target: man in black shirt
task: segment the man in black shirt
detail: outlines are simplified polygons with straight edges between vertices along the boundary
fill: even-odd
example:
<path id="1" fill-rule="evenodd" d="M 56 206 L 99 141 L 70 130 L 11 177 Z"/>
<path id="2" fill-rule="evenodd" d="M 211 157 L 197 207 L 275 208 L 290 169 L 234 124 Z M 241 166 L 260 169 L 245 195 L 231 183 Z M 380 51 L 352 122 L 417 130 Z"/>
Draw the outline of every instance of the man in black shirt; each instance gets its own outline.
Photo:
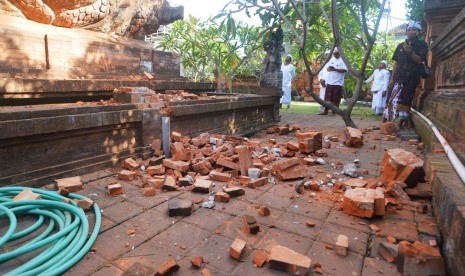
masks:
<path id="1" fill-rule="evenodd" d="M 423 41 L 418 39 L 418 35 L 421 29 L 420 23 L 416 22 L 409 22 L 407 29 L 407 37 L 406 41 L 399 44 L 396 49 L 392 58 L 395 62 L 393 69 L 392 77 L 389 85 L 387 105 L 383 115 L 385 120 L 393 121 L 400 117 L 399 128 L 402 129 L 409 126 L 410 116 L 410 110 L 414 94 L 420 79 L 420 71 L 426 59 L 428 48 L 427 44 Z"/>

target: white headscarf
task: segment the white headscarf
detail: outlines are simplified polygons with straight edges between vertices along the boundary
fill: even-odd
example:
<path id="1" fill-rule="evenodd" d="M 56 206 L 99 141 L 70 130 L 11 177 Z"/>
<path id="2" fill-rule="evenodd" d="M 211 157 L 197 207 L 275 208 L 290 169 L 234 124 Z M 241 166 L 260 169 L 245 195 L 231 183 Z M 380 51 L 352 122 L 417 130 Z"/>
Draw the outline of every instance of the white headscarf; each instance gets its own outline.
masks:
<path id="1" fill-rule="evenodd" d="M 382 60 L 384 61 L 379 62 L 385 65 L 387 69 L 388 65 L 388 62 L 386 60 Z"/>
<path id="2" fill-rule="evenodd" d="M 422 28 L 421 24 L 418 22 L 410 21 L 407 26 L 407 30 L 409 28 L 415 28 L 419 30 L 419 32 Z"/>

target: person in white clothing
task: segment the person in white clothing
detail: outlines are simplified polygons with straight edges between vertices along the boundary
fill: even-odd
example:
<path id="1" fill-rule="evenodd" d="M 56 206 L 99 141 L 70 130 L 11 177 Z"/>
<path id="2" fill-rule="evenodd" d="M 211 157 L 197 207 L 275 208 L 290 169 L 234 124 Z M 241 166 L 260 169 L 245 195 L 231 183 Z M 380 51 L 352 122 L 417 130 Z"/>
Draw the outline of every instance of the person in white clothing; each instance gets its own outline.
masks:
<path id="1" fill-rule="evenodd" d="M 318 78 L 320 85 L 319 97 L 323 100 L 325 100 L 326 84 L 326 79 L 328 63 L 322 68 L 322 69 L 319 74 Z M 324 53 L 324 59 L 326 60 L 330 53 L 330 51 L 329 50 Z M 321 105 L 320 108 L 320 114 L 324 115 L 324 106 Z"/>
<path id="2" fill-rule="evenodd" d="M 335 106 L 339 107 L 340 101 L 341 101 L 344 82 L 345 76 L 348 71 L 348 69 L 340 55 L 340 53 L 336 47 L 333 51 L 333 56 L 327 65 L 326 86 L 325 97 L 325 101 L 331 102 Z M 328 114 L 328 110 L 329 109 L 325 108 L 321 115 L 325 115 Z"/>
<path id="3" fill-rule="evenodd" d="M 281 70 L 283 74 L 282 85 L 283 94 L 280 100 L 281 107 L 283 105 L 287 105 L 287 109 L 291 108 L 290 107 L 291 102 L 292 80 L 294 79 L 295 75 L 295 68 L 291 63 L 293 58 L 289 55 L 287 55 L 285 59 L 285 63 L 281 66 Z"/>
<path id="4" fill-rule="evenodd" d="M 365 82 L 368 84 L 373 81 L 371 89 L 373 96 L 372 104 L 372 108 L 376 114 L 376 115 L 381 116 L 383 113 L 387 98 L 387 92 L 389 84 L 390 78 L 390 73 L 387 69 L 389 63 L 385 60 L 380 62 L 378 68 L 374 72 Z"/>

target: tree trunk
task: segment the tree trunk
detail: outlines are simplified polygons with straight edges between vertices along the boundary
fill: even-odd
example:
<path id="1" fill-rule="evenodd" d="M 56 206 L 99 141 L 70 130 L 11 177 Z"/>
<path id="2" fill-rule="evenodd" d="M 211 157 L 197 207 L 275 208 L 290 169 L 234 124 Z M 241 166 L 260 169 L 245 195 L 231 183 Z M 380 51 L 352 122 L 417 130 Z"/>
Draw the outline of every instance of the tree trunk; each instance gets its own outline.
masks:
<path id="1" fill-rule="evenodd" d="M 343 114 L 341 116 L 346 126 L 355 128 L 359 128 L 357 126 L 351 118 L 351 114 L 347 112 L 343 112 Z"/>

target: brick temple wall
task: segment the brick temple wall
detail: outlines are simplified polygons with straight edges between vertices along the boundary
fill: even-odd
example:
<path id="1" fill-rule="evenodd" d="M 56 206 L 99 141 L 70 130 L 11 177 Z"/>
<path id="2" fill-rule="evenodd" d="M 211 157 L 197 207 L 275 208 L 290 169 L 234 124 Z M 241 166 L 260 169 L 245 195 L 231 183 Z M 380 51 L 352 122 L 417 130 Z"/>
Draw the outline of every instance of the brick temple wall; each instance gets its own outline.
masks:
<path id="1" fill-rule="evenodd" d="M 171 53 L 156 51 L 148 44 L 142 41 L 83 30 L 62 28 L 40 24 L 20 18 L 4 15 L 0 15 L 0 72 L 0 78 L 49 79 L 126 79 L 131 75 L 141 75 L 145 71 L 153 72 L 154 77 L 179 76 L 180 64 L 179 57 Z"/>

